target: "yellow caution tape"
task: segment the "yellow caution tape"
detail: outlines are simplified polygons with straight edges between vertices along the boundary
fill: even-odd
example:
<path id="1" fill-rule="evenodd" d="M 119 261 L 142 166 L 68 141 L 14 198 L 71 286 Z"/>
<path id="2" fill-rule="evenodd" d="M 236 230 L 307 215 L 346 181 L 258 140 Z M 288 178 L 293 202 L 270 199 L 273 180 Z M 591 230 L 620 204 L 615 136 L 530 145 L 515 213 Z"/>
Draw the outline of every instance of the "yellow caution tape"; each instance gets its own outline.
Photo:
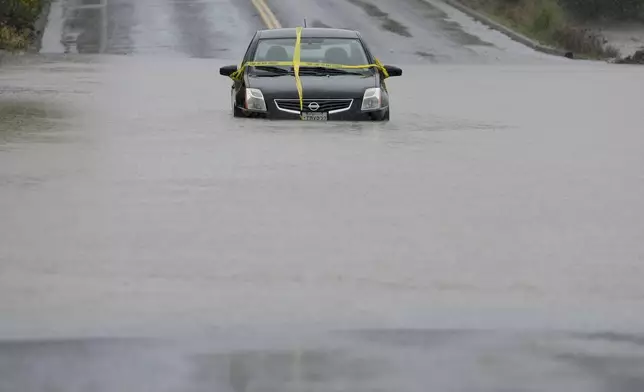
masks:
<path id="1" fill-rule="evenodd" d="M 382 64 L 377 59 L 375 64 L 356 65 L 347 65 L 327 63 L 311 62 L 300 62 L 300 67 L 318 67 L 336 69 L 358 69 L 377 68 L 384 73 L 385 79 L 390 76 Z M 230 75 L 231 78 L 235 80 L 241 80 L 241 79 L 246 68 L 250 67 L 271 66 L 294 66 L 293 61 L 253 61 L 244 63 L 236 72 Z"/>
<path id="2" fill-rule="evenodd" d="M 376 58 L 374 58 L 375 62 L 375 66 L 383 73 L 385 79 L 389 77 L 389 74 L 387 70 L 381 62 Z"/>
<path id="3" fill-rule="evenodd" d="M 300 112 L 304 111 L 303 110 L 303 94 L 301 80 L 299 75 L 300 63 L 301 41 L 301 37 L 302 27 L 296 27 L 296 39 L 294 52 L 293 59 L 293 63 L 294 73 L 300 104 Z"/>
<path id="4" fill-rule="evenodd" d="M 356 65 L 350 65 L 310 62 L 301 62 L 301 39 L 302 27 L 296 27 L 296 38 L 294 54 L 292 61 L 254 61 L 243 63 L 236 72 L 229 76 L 234 80 L 242 80 L 245 71 L 248 67 L 271 66 L 292 66 L 294 71 L 295 81 L 300 103 L 300 112 L 303 112 L 303 89 L 299 73 L 300 67 L 318 67 L 336 69 L 358 69 L 377 68 L 382 72 L 385 78 L 389 77 L 387 70 L 377 58 L 374 64 Z"/>

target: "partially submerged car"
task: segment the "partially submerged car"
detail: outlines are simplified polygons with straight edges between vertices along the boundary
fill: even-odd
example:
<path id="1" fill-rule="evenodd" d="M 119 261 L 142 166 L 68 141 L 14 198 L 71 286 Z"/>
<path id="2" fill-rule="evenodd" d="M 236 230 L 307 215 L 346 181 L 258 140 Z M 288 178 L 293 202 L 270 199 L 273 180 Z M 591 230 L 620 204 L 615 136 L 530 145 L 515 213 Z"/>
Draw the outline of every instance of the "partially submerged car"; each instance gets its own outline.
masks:
<path id="1" fill-rule="evenodd" d="M 233 78 L 231 94 L 232 109 L 234 117 L 256 117 L 274 119 L 377 121 L 390 120 L 389 93 L 384 80 L 389 77 L 402 75 L 402 69 L 392 66 L 384 66 L 372 55 L 358 31 L 326 28 L 283 28 L 257 31 L 250 44 L 239 68 L 235 65 L 222 67 L 219 74 Z"/>

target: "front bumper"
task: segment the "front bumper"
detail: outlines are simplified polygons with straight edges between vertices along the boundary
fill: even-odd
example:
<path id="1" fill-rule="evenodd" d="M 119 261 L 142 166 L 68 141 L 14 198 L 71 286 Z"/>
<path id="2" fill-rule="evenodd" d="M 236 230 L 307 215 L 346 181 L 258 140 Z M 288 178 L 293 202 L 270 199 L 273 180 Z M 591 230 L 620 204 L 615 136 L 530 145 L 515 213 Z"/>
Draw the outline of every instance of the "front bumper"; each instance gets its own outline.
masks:
<path id="1" fill-rule="evenodd" d="M 327 111 L 327 121 L 380 121 L 384 120 L 389 108 L 384 108 L 374 111 L 365 112 L 361 110 L 362 103 L 362 99 L 354 99 L 351 105 L 347 110 L 335 111 Z M 276 120 L 300 120 L 300 112 L 297 110 L 291 110 L 281 107 L 277 104 L 275 99 L 266 99 L 267 112 L 252 112 L 244 109 L 242 110 L 247 117 L 271 119 Z M 312 112 L 305 107 L 305 111 Z"/>

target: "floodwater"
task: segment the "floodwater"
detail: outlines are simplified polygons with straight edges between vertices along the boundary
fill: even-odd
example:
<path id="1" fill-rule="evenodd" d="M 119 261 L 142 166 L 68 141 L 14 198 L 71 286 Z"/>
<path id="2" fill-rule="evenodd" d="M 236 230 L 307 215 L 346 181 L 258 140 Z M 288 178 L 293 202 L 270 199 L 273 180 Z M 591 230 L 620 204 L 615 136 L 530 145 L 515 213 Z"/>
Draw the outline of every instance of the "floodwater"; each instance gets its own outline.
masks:
<path id="1" fill-rule="evenodd" d="M 0 391 L 82 390 L 121 391 L 397 390 L 494 391 L 641 391 L 644 387 L 644 263 L 644 142 L 643 125 L 644 74 L 641 68 L 546 58 L 537 54 L 508 52 L 523 62 L 493 62 L 483 53 L 478 64 L 442 63 L 404 56 L 409 47 L 400 47 L 404 77 L 391 79 L 392 119 L 389 123 L 311 123 L 232 119 L 229 102 L 230 81 L 218 75 L 218 67 L 239 62 L 239 58 L 166 53 L 40 55 L 19 59 L 0 68 L 0 339 Z M 414 27 L 409 38 L 384 29 L 382 37 L 400 37 L 422 46 Z M 116 338 L 162 338 L 171 340 L 121 340 Z M 179 43 L 180 50 L 199 48 Z"/>

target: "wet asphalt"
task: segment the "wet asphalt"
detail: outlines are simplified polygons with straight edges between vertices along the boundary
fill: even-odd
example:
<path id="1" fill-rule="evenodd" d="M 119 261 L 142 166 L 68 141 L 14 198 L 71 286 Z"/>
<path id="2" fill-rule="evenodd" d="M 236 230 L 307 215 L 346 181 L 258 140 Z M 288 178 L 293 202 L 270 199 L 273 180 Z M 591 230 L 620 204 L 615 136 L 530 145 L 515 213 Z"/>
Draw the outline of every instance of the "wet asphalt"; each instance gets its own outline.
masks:
<path id="1" fill-rule="evenodd" d="M 409 0 L 399 1 L 377 0 L 332 0 L 310 1 L 288 0 L 270 0 L 271 7 L 283 26 L 295 26 L 302 25 L 305 18 L 309 27 L 329 27 L 354 29 L 360 31 L 371 48 L 382 61 L 407 64 L 436 64 L 529 63 L 554 62 L 552 58 L 543 56 L 512 41 L 500 34 L 488 29 L 438 0 Z"/>
<path id="2" fill-rule="evenodd" d="M 380 58 L 404 68 L 404 77 L 391 79 L 392 121 L 384 124 L 274 122 L 233 119 L 229 111 L 229 81 L 216 73 L 219 66 L 237 62 L 261 19 L 249 1 L 108 1 L 104 16 L 81 16 L 78 9 L 54 7 L 45 40 L 42 54 L 5 61 L 0 68 L 0 373 L 0 391 L 300 391 L 304 390 L 489 391 L 640 391 L 644 389 L 644 284 L 644 187 L 643 122 L 644 75 L 640 68 L 556 59 L 533 52 L 477 24 L 439 3 L 337 0 L 268 2 L 283 26 L 294 25 L 305 13 L 309 24 L 359 28 Z M 105 16 L 104 36 L 85 33 Z"/>
<path id="3" fill-rule="evenodd" d="M 265 27 L 260 14 L 250 0 L 55 0 L 53 9 L 60 9 L 50 21 L 42 53 L 104 53 L 126 55 L 155 55 L 198 58 L 240 59 L 255 31 Z M 395 2 L 384 0 L 267 0 L 266 4 L 274 14 L 282 27 L 302 26 L 306 20 L 307 26 L 358 29 L 381 60 L 406 64 L 424 64 L 447 63 L 451 64 L 492 63 L 551 63 L 556 59 L 537 53 L 474 21 L 439 0 L 407 0 Z"/>

